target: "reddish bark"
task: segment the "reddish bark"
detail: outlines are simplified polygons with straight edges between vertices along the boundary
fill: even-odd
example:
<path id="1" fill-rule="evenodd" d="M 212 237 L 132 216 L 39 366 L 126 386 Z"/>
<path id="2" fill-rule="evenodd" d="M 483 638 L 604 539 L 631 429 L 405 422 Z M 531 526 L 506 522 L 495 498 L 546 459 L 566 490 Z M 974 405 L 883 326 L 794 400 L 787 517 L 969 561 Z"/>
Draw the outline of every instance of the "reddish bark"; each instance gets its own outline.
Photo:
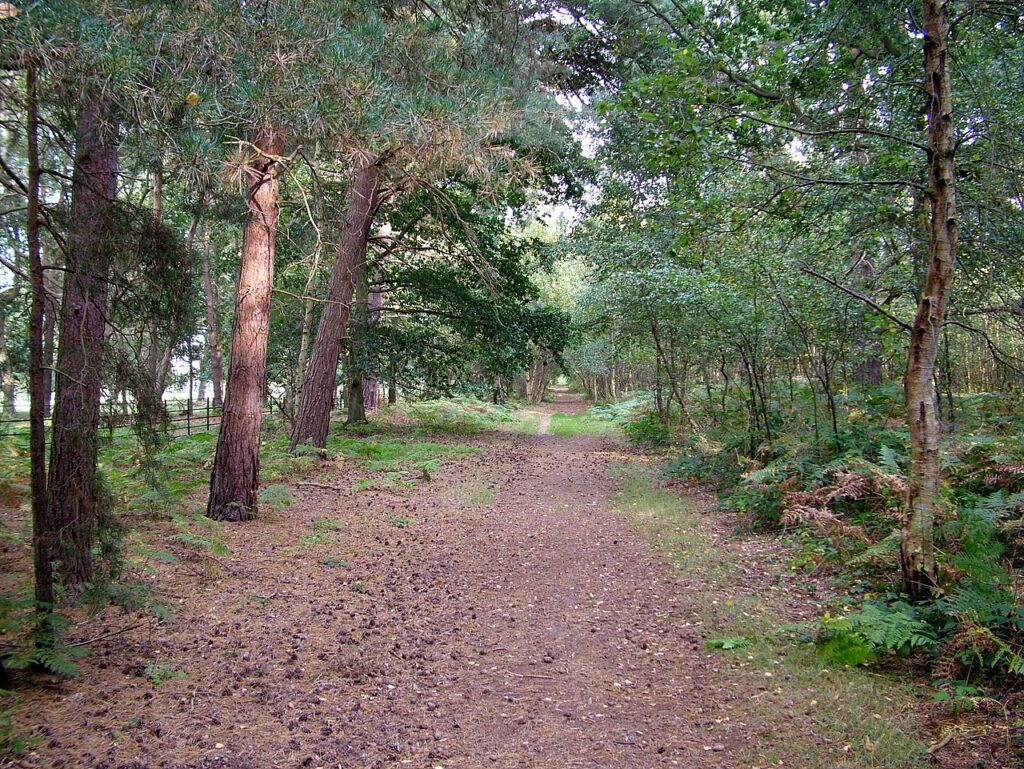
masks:
<path id="1" fill-rule="evenodd" d="M 252 519 L 256 515 L 260 460 L 259 454 L 262 422 L 262 399 L 266 369 L 266 358 L 277 224 L 279 209 L 280 164 L 275 160 L 283 150 L 283 138 L 270 128 L 260 132 L 254 143 L 256 150 L 249 164 L 250 178 L 248 205 L 250 216 L 243 236 L 242 263 L 237 288 L 227 389 L 211 480 L 206 516 L 216 520 L 238 521 Z"/>
<path id="2" fill-rule="evenodd" d="M 377 162 L 361 169 L 355 178 L 327 294 L 327 300 L 322 313 L 309 362 L 306 368 L 299 405 L 291 436 L 291 449 L 302 443 L 322 449 L 326 446 L 331 411 L 334 404 L 335 384 L 342 343 L 348 324 L 355 285 L 355 268 L 364 261 L 369 233 L 380 198 L 381 166 Z"/>
<path id="3" fill-rule="evenodd" d="M 89 100 L 81 106 L 78 119 L 66 272 L 61 310 L 48 488 L 47 523 L 52 533 L 52 555 L 58 563 L 58 573 L 66 588 L 90 580 L 93 572 L 91 551 L 96 510 L 95 483 L 102 366 L 106 349 L 105 331 L 108 283 L 115 226 L 114 213 L 118 171 L 118 152 L 115 134 L 109 122 L 109 106 L 105 101 Z"/>

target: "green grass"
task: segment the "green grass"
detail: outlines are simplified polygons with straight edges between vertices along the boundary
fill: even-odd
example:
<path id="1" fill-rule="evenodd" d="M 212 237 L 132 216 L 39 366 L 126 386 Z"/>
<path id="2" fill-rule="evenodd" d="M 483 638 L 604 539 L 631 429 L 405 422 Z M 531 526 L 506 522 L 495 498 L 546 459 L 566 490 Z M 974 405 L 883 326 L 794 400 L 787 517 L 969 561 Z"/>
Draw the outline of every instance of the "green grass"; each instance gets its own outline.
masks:
<path id="1" fill-rule="evenodd" d="M 756 739 L 740 759 L 742 766 L 763 767 L 780 765 L 810 769 L 912 769 L 929 764 L 922 727 L 913 716 L 914 688 L 897 678 L 860 669 L 827 665 L 812 645 L 786 641 L 778 621 L 785 615 L 785 590 L 745 592 L 734 587 L 743 565 L 737 555 L 718 546 L 703 514 L 697 512 L 689 501 L 659 487 L 653 470 L 635 465 L 616 465 L 611 471 L 619 486 L 612 504 L 647 538 L 669 555 L 675 567 L 703 589 L 691 609 L 705 620 L 705 640 L 720 648 L 708 652 L 719 656 L 722 669 L 731 668 L 748 682 L 755 695 L 737 700 L 729 721 L 710 727 L 715 731 L 730 728 L 728 723 L 765 724 L 765 735 Z"/>
<path id="2" fill-rule="evenodd" d="M 408 425 L 410 421 L 418 432 L 438 432 L 468 435 L 495 429 L 503 422 L 513 421 L 513 412 L 509 407 L 496 405 L 473 398 L 468 397 L 459 399 L 441 399 L 405 402 L 383 409 L 374 416 L 373 423 L 383 430 L 402 424 Z"/>
<path id="3" fill-rule="evenodd" d="M 315 549 L 331 544 L 334 540 L 334 533 L 344 528 L 344 523 L 335 519 L 327 518 L 315 518 L 310 523 L 311 531 L 301 536 L 297 545 L 288 549 L 288 553 L 295 554 L 303 550 Z"/>
<path id="4" fill-rule="evenodd" d="M 568 415 L 557 413 L 553 415 L 548 432 L 553 435 L 564 437 L 575 437 L 583 435 L 597 436 L 612 434 L 616 429 L 614 423 L 598 416 L 589 411 L 573 415 Z"/>
<path id="5" fill-rule="evenodd" d="M 525 409 L 514 412 L 510 427 L 513 432 L 529 434 L 537 434 L 541 423 L 543 419 L 543 415 L 537 412 Z"/>
<path id="6" fill-rule="evenodd" d="M 332 437 L 328 440 L 328 449 L 331 453 L 362 460 L 368 470 L 391 472 L 412 469 L 434 472 L 438 470 L 442 461 L 468 456 L 477 453 L 480 449 L 470 446 L 408 441 L 397 438 L 369 438 L 364 440 L 349 438 Z"/>

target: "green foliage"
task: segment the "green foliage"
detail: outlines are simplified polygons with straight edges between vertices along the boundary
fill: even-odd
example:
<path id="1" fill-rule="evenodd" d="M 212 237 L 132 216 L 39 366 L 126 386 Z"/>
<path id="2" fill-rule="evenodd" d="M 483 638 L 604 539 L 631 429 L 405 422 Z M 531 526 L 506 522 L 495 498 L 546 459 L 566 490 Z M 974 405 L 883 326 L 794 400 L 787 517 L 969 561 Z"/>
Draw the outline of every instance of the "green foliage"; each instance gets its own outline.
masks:
<path id="1" fill-rule="evenodd" d="M 17 731 L 14 725 L 14 718 L 21 705 L 20 700 L 15 692 L 0 687 L 0 754 L 19 756 L 38 740 L 36 737 Z"/>
<path id="2" fill-rule="evenodd" d="M 656 413 L 649 412 L 626 423 L 623 429 L 630 441 L 638 445 L 656 448 L 664 448 L 671 444 L 672 434 L 668 425 L 664 423 Z"/>
<path id="3" fill-rule="evenodd" d="M 721 508 L 736 512 L 754 528 L 776 528 L 780 522 L 783 511 L 783 492 L 778 485 L 756 484 L 743 484 L 721 500 Z"/>
<path id="4" fill-rule="evenodd" d="M 297 546 L 297 550 L 304 550 L 321 547 L 327 544 L 332 540 L 332 533 L 340 530 L 344 528 L 344 523 L 338 520 L 330 518 L 314 518 L 310 523 L 312 531 L 301 536 Z"/>
<path id="5" fill-rule="evenodd" d="M 508 411 L 474 399 L 440 400 L 417 401 L 402 407 L 402 411 L 421 429 L 428 432 L 444 432 L 458 434 L 474 434 L 494 429 L 503 422 L 512 421 Z"/>
<path id="6" fill-rule="evenodd" d="M 818 640 L 818 650 L 821 656 L 831 664 L 852 666 L 867 665 L 876 659 L 875 651 L 871 646 L 860 634 L 840 628 L 831 629 Z"/>
<path id="7" fill-rule="evenodd" d="M 190 517 L 177 513 L 173 515 L 171 521 L 177 532 L 166 537 L 168 541 L 178 543 L 200 551 L 207 551 L 216 556 L 231 556 L 231 551 L 226 542 L 221 524 L 208 518 L 197 511 Z"/>
<path id="8" fill-rule="evenodd" d="M 289 437 L 283 433 L 263 442 L 260 451 L 261 456 L 260 475 L 261 483 L 267 483 L 306 473 L 319 462 L 319 450 L 314 447 L 302 444 L 296 446 L 294 450 L 289 449 Z"/>
<path id="9" fill-rule="evenodd" d="M 366 468 L 372 471 L 396 472 L 411 469 L 437 471 L 442 460 L 467 456 L 477 453 L 479 449 L 471 446 L 425 442 L 415 442 L 394 438 L 376 438 L 365 440 L 342 438 L 332 435 L 328 439 L 328 449 L 331 454 L 338 454 L 362 460 Z"/>
<path id="10" fill-rule="evenodd" d="M 293 496 L 289 488 L 283 484 L 274 484 L 260 489 L 258 499 L 261 510 L 270 510 L 281 512 L 293 502 Z"/>
<path id="11" fill-rule="evenodd" d="M 144 673 L 154 687 L 159 687 L 171 680 L 185 678 L 186 676 L 184 672 L 176 669 L 168 662 L 161 660 L 156 660 L 147 664 L 144 669 Z"/>
<path id="12" fill-rule="evenodd" d="M 901 601 L 887 603 L 877 602 L 864 602 L 859 611 L 846 615 L 845 620 L 849 622 L 852 629 L 863 637 L 875 649 L 907 654 L 916 649 L 930 650 L 935 648 L 937 641 L 935 634 L 927 621 L 918 616 L 917 609 Z"/>
<path id="13" fill-rule="evenodd" d="M 39 667 L 52 673 L 75 678 L 79 673 L 75 660 L 88 655 L 88 648 L 70 645 L 65 642 L 66 633 L 71 624 L 71 618 L 53 611 L 51 606 L 39 604 L 32 598 L 0 594 L 0 631 L 7 640 L 2 652 L 3 666 L 8 669 L 17 670 Z"/>
<path id="14" fill-rule="evenodd" d="M 952 715 L 956 716 L 965 711 L 973 710 L 975 700 L 985 697 L 984 690 L 964 680 L 949 681 L 944 679 L 940 679 L 934 682 L 937 688 L 932 698 L 934 702 L 948 703 L 949 710 Z"/>
<path id="15" fill-rule="evenodd" d="M 615 429 L 614 422 L 589 410 L 577 414 L 569 415 L 561 413 L 553 413 L 549 429 L 550 434 L 562 437 L 576 437 L 585 435 L 596 436 L 611 434 Z"/>
<path id="16" fill-rule="evenodd" d="M 664 475 L 669 478 L 678 480 L 698 482 L 719 490 L 727 491 L 739 483 L 745 464 L 736 448 L 712 444 L 691 439 L 683 444 L 676 456 L 668 460 L 664 467 Z"/>
<path id="17" fill-rule="evenodd" d="M 755 642 L 754 636 L 731 636 L 727 637 L 710 639 L 705 642 L 705 648 L 710 649 L 730 650 L 741 649 L 751 645 Z"/>

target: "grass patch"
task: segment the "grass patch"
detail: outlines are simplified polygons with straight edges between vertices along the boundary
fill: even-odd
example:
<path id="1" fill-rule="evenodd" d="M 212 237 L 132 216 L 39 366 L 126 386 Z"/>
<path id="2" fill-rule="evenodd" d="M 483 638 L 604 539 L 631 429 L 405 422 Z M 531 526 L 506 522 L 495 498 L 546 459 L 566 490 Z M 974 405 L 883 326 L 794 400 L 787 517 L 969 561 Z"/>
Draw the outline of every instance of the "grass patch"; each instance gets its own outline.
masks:
<path id="1" fill-rule="evenodd" d="M 508 429 L 514 432 L 528 434 L 537 434 L 543 419 L 544 415 L 537 412 L 525 409 L 515 411 Z"/>
<path id="2" fill-rule="evenodd" d="M 328 450 L 332 453 L 362 460 L 368 470 L 390 472 L 413 469 L 422 471 L 435 472 L 440 469 L 440 465 L 443 460 L 459 458 L 477 453 L 479 449 L 471 446 L 442 444 L 429 442 L 412 442 L 396 438 L 368 439 L 341 438 L 332 436 L 328 442 Z"/>
<path id="3" fill-rule="evenodd" d="M 383 429 L 410 425 L 419 432 L 439 432 L 468 435 L 495 429 L 502 423 L 514 420 L 513 410 L 507 406 L 491 404 L 474 398 L 441 399 L 405 402 L 388 407 L 374 415 L 373 422 Z"/>
<path id="4" fill-rule="evenodd" d="M 344 527 L 343 522 L 330 518 L 316 518 L 311 521 L 311 531 L 302 535 L 296 547 L 288 549 L 293 554 L 303 550 L 307 550 L 324 546 L 333 542 L 333 534 Z"/>
<path id="5" fill-rule="evenodd" d="M 570 415 L 558 413 L 553 414 L 548 432 L 553 435 L 563 437 L 575 437 L 585 435 L 596 436 L 612 434 L 616 428 L 614 423 L 593 413 L 589 410 L 578 414 Z"/>
<path id="6" fill-rule="evenodd" d="M 449 495 L 452 500 L 468 507 L 485 508 L 492 504 L 496 496 L 496 490 L 487 485 L 485 479 L 470 479 L 454 484 L 450 489 Z"/>
<path id="7" fill-rule="evenodd" d="M 616 509 L 630 518 L 638 530 L 671 557 L 674 566 L 705 587 L 693 610 L 706 620 L 706 643 L 720 655 L 723 669 L 732 664 L 734 671 L 748 680 L 753 696 L 737 702 L 730 720 L 742 723 L 764 723 L 767 733 L 747 749 L 741 764 L 752 766 L 784 765 L 818 769 L 915 769 L 930 762 L 920 735 L 924 732 L 913 713 L 914 692 L 911 686 L 893 677 L 826 663 L 812 645 L 786 640 L 778 621 L 784 614 L 784 590 L 772 591 L 769 585 L 755 594 L 735 590 L 741 562 L 727 550 L 718 547 L 705 519 L 687 500 L 658 487 L 654 470 L 634 465 L 617 465 L 611 471 L 619 486 L 613 501 Z M 717 731 L 729 728 L 727 721 L 712 727 Z"/>

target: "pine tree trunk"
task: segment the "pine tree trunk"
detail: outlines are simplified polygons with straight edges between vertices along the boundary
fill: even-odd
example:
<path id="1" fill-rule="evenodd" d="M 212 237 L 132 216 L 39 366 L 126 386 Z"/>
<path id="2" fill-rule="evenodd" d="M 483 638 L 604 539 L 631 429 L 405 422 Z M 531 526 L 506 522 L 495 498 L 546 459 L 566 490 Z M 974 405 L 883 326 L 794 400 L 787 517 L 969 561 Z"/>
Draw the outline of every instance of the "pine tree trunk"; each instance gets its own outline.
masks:
<path id="1" fill-rule="evenodd" d="M 381 166 L 373 164 L 360 170 L 354 180 L 349 204 L 327 292 L 327 300 L 322 312 L 310 359 L 307 365 L 297 413 L 293 426 L 290 444 L 293 450 L 299 443 L 325 449 L 331 413 L 334 403 L 335 383 L 343 339 L 347 329 L 354 290 L 355 268 L 363 262 L 370 229 L 380 198 Z"/>
<path id="2" fill-rule="evenodd" d="M 44 289 L 43 350 L 44 389 L 42 397 L 45 420 L 51 416 L 51 410 L 54 378 L 53 371 L 54 358 L 56 346 L 56 329 L 61 297 L 59 281 L 52 270 L 49 275 L 46 270 L 50 265 L 46 262 L 44 243 L 40 240 L 40 257 L 43 267 Z M 40 187 L 39 200 L 43 200 L 41 187 Z"/>
<path id="3" fill-rule="evenodd" d="M 379 406 L 379 399 L 380 381 L 377 357 L 370 348 L 371 333 L 380 323 L 383 304 L 383 295 L 380 284 L 380 276 L 375 274 L 374 283 L 368 287 L 367 316 L 367 330 L 365 356 L 367 363 L 367 369 L 364 373 L 362 388 L 364 406 L 365 412 L 375 412 Z"/>
<path id="4" fill-rule="evenodd" d="M 250 162 L 250 183 L 248 196 L 249 220 L 246 225 L 242 244 L 242 263 L 237 286 L 227 389 L 210 485 L 210 492 L 206 515 L 215 520 L 237 521 L 251 519 L 256 515 L 259 477 L 263 396 L 277 224 L 279 213 L 280 164 L 272 158 L 280 156 L 283 149 L 283 138 L 269 127 L 260 131 L 254 142 L 257 151 Z"/>
<path id="5" fill-rule="evenodd" d="M 40 166 L 38 146 L 38 109 L 35 66 L 28 66 L 26 73 L 27 156 L 28 169 L 27 234 L 31 296 L 28 342 L 29 350 L 29 369 L 31 488 L 31 504 L 32 508 L 35 599 L 38 605 L 52 605 L 54 600 L 51 547 L 53 533 L 49 524 L 48 511 L 45 422 L 49 402 L 49 388 L 50 372 L 45 368 L 44 323 L 47 296 L 40 235 Z"/>
<path id="6" fill-rule="evenodd" d="M 930 223 L 929 258 L 922 297 L 912 326 L 905 387 L 907 414 L 911 438 L 911 463 L 901 547 L 901 561 L 904 591 L 914 600 L 927 600 L 937 584 L 937 569 L 933 538 L 935 509 L 940 483 L 939 429 L 933 383 L 939 342 L 954 275 L 957 239 L 954 147 L 951 90 L 948 59 L 949 27 L 947 0 L 923 0 L 925 89 L 927 97 Z"/>
<path id="7" fill-rule="evenodd" d="M 303 316 L 300 334 L 300 341 L 293 387 L 287 397 L 291 402 L 290 412 L 294 419 L 295 410 L 294 405 L 295 399 L 302 386 L 308 361 L 314 314 L 314 301 L 312 295 L 316 282 L 320 258 L 322 254 L 322 242 L 319 236 L 313 254 L 313 258 L 304 288 L 303 309 Z"/>
<path id="8" fill-rule="evenodd" d="M 354 267 L 354 299 L 349 326 L 349 342 L 347 371 L 349 380 L 349 396 L 347 400 L 347 424 L 366 423 L 366 376 L 368 367 L 367 362 L 369 350 L 367 340 L 369 324 L 369 287 L 365 257 Z"/>
<path id="9" fill-rule="evenodd" d="M 208 354 L 211 373 L 213 392 L 213 406 L 220 407 L 223 403 L 223 358 L 217 313 L 217 298 L 212 279 L 210 260 L 210 235 L 208 222 L 203 224 L 203 280 L 206 310 Z"/>
<path id="10" fill-rule="evenodd" d="M 67 261 L 61 310 L 48 488 L 47 524 L 51 527 L 52 556 L 59 562 L 59 574 L 66 588 L 91 580 L 93 570 L 91 552 L 96 509 L 95 484 L 102 367 L 106 352 L 105 329 L 108 283 L 115 226 L 114 213 L 118 171 L 118 149 L 109 123 L 109 105 L 105 101 L 89 100 L 81 106 L 78 118 Z"/>
<path id="11" fill-rule="evenodd" d="M 17 289 L 13 288 L 4 292 L 0 301 L 0 392 L 2 396 L 0 400 L 0 413 L 9 416 L 14 416 L 16 411 L 16 387 L 14 373 L 8 350 L 6 327 L 8 306 L 17 297 Z"/>

